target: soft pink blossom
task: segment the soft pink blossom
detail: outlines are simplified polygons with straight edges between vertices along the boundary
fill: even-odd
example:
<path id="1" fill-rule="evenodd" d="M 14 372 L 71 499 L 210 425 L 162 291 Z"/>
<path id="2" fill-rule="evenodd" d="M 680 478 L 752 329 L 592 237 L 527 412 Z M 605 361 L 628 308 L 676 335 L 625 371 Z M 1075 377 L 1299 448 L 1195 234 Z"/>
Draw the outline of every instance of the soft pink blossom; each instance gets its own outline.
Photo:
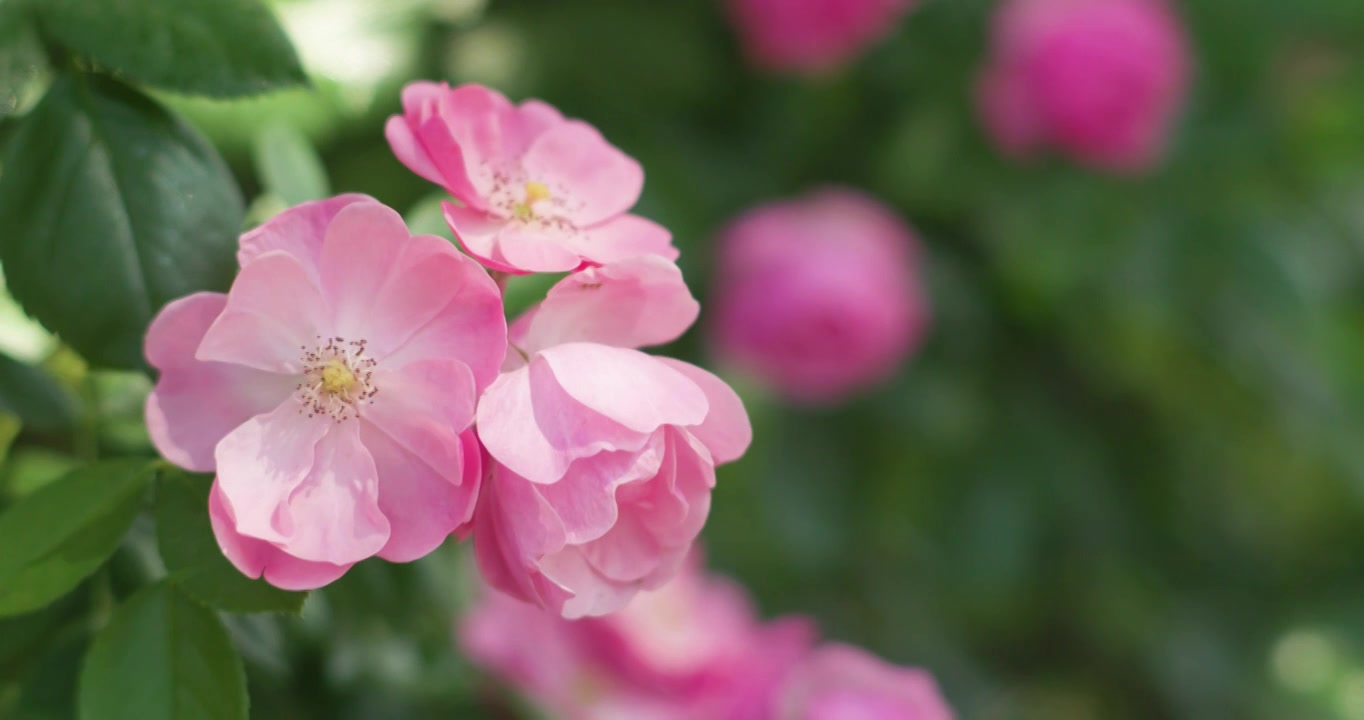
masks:
<path id="1" fill-rule="evenodd" d="M 718 242 L 718 266 L 711 295 L 709 334 L 716 355 L 791 399 L 813 403 L 833 403 L 894 373 L 922 336 L 928 321 L 927 301 L 918 276 L 918 246 L 914 235 L 896 215 L 869 197 L 849 190 L 823 190 L 801 198 L 752 208 L 721 233 Z"/>
<path id="2" fill-rule="evenodd" d="M 480 453 L 470 427 L 478 393 L 495 378 L 505 345 L 505 323 L 497 287 L 482 269 L 438 236 L 411 237 L 398 214 L 367 197 L 351 195 L 296 206 L 241 237 L 239 258 L 243 268 L 227 294 L 201 293 L 172 302 L 154 319 L 146 340 L 146 356 L 161 374 L 145 408 L 153 443 L 167 459 L 192 471 L 217 473 L 208 510 L 221 548 L 241 572 L 289 589 L 317 588 L 337 578 L 354 563 L 375 555 L 398 563 L 420 558 L 470 521 L 481 479 Z"/>
<path id="3" fill-rule="evenodd" d="M 891 665 L 860 649 L 846 645 L 830 644 L 822 647 L 807 659 L 787 678 L 780 700 L 779 720 L 952 720 L 953 714 L 941 695 L 932 676 L 922 670 Z"/>
<path id="4" fill-rule="evenodd" d="M 742 588 L 721 577 L 704 574 L 693 557 L 674 580 L 657 590 L 642 592 L 622 611 L 607 617 L 570 621 L 492 590 L 483 592 L 474 608 L 460 620 L 458 636 L 462 649 L 472 660 L 518 689 L 555 717 L 600 720 L 608 718 L 645 718 L 676 720 L 768 720 L 774 711 L 781 679 L 807 655 L 814 640 L 814 625 L 800 617 L 761 623 Z"/>
<path id="5" fill-rule="evenodd" d="M 1173 117 L 1179 109 L 1186 91 L 1189 61 L 1185 38 L 1177 19 L 1163 0 L 1005 0 L 994 19 L 992 56 L 980 79 L 979 96 L 983 121 L 998 145 L 1010 155 L 1027 156 L 1044 147 L 1055 147 L 1080 162 L 1118 172 L 1138 172 L 1150 166 L 1160 158 Z"/>
<path id="6" fill-rule="evenodd" d="M 484 575 L 499 590 L 574 618 L 619 610 L 638 590 L 657 588 L 673 576 L 705 521 L 715 480 L 714 465 L 739 458 L 752 438 L 747 416 L 737 396 L 720 379 L 692 365 L 639 352 L 635 347 L 669 341 L 684 332 L 700 311 L 675 266 L 659 257 L 643 256 L 569 275 L 551 290 L 544 302 L 512 326 L 506 370 L 483 395 L 477 413 L 477 431 L 490 457 L 489 472 L 475 518 L 475 549 Z"/>
<path id="7" fill-rule="evenodd" d="M 428 82 L 410 83 L 402 93 L 403 115 L 390 118 L 384 131 L 395 154 L 410 170 L 443 187 L 461 203 L 445 203 L 445 217 L 466 251 L 494 270 L 516 273 L 569 271 L 585 265 L 601 264 L 640 254 L 655 254 L 672 260 L 678 257 L 667 229 L 628 212 L 640 195 L 645 175 L 637 162 L 607 142 L 597 130 L 582 121 L 564 118 L 554 107 L 534 99 L 515 106 L 498 92 L 476 85 L 450 86 Z"/>
<path id="8" fill-rule="evenodd" d="M 777 70 L 818 71 L 842 64 L 893 30 L 899 17 L 914 4 L 914 0 L 728 0 L 729 14 L 743 44 L 745 52 L 755 64 Z"/>

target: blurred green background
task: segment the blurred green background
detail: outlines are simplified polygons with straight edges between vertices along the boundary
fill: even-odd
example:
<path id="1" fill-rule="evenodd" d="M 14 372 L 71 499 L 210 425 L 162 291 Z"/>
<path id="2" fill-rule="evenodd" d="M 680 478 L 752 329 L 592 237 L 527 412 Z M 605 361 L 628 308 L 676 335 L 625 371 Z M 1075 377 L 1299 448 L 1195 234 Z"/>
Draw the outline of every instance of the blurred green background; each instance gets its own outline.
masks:
<path id="1" fill-rule="evenodd" d="M 745 67 L 717 0 L 292 0 L 276 6 L 317 87 L 231 102 L 161 96 L 213 139 L 233 166 L 258 218 L 319 191 L 363 191 L 405 212 L 416 230 L 439 231 L 438 191 L 394 160 L 381 134 L 403 83 L 420 78 L 489 84 L 516 99 L 538 96 L 593 124 L 647 169 L 640 212 L 672 228 L 690 284 L 704 303 L 714 232 L 743 208 L 831 183 L 860 187 L 894 207 L 921 233 L 934 321 L 928 341 L 894 381 L 841 408 L 786 408 L 746 388 L 757 437 L 747 458 L 722 470 L 705 542 L 711 565 L 748 585 L 766 615 L 812 614 L 831 638 L 864 646 L 892 661 L 931 668 L 964 720 L 1364 720 L 1364 52 L 1364 4 L 1357 0 L 1186 0 L 1179 5 L 1196 57 L 1194 84 L 1165 165 L 1145 178 L 1114 180 L 1057 161 L 1018 166 L 999 159 L 984 140 L 971 103 L 992 1 L 927 0 L 850 68 L 814 78 L 761 76 Z M 449 622 L 469 588 L 464 549 L 453 547 L 410 567 L 367 562 L 311 600 L 302 622 L 257 616 L 228 619 L 251 675 L 253 715 L 261 718 L 509 717 L 515 704 L 450 650 Z M 105 408 L 97 442 L 140 446 L 140 380 L 100 372 L 85 387 Z M 13 447 L 2 471 L 8 494 L 74 462 L 40 442 Z M 44 355 L 46 339 L 5 306 L 4 348 L 30 360 Z M 31 669 L 52 675 L 46 692 L 60 699 L 83 640 L 75 636 Z M 667 352 L 705 363 L 703 338 L 695 329 Z M 116 561 L 133 576 L 149 551 L 132 541 Z M 514 303 L 525 305 L 544 287 L 513 284 Z"/>

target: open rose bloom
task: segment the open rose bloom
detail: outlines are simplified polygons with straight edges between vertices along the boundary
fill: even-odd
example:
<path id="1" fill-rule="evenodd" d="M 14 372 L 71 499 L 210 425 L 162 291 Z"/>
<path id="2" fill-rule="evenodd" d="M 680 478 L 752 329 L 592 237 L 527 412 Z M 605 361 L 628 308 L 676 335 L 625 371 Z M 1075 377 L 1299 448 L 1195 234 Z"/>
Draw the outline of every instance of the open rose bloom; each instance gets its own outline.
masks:
<path id="1" fill-rule="evenodd" d="M 241 271 L 227 294 L 198 293 L 169 304 L 154 320 L 146 340 L 146 357 L 161 373 L 145 413 L 154 443 L 166 458 L 189 470 L 216 473 L 210 504 L 212 524 L 223 552 L 244 573 L 290 589 L 314 588 L 333 581 L 354 563 L 375 555 L 398 563 L 422 557 L 471 519 L 481 483 L 480 454 L 470 428 L 479 392 L 495 378 L 505 345 L 505 325 L 498 288 L 481 268 L 438 236 L 411 237 L 397 213 L 364 196 L 343 196 L 290 209 L 240 238 Z"/>
<path id="2" fill-rule="evenodd" d="M 921 670 L 891 665 L 857 648 L 838 644 L 829 644 L 816 651 L 787 678 L 779 703 L 778 720 L 952 720 L 953 714 L 941 696 L 932 676 Z"/>
<path id="3" fill-rule="evenodd" d="M 709 336 L 715 356 L 790 399 L 811 404 L 833 404 L 892 375 L 918 344 L 928 324 L 927 298 L 919 280 L 918 240 L 901 219 L 874 199 L 853 190 L 826 189 L 792 200 L 752 208 L 723 230 L 718 238 L 716 279 L 713 286 Z"/>
<path id="4" fill-rule="evenodd" d="M 589 124 L 566 118 L 548 104 L 532 100 L 516 106 L 499 93 L 475 84 L 452 88 L 441 84 L 422 82 L 409 84 L 403 91 L 403 115 L 390 118 L 385 133 L 398 159 L 414 172 L 446 189 L 461 204 L 445 203 L 445 218 L 466 251 L 492 269 L 512 273 L 559 272 L 650 253 L 672 260 L 678 256 L 668 231 L 655 223 L 627 212 L 639 198 L 645 176 L 638 163 L 611 145 Z"/>
<path id="5" fill-rule="evenodd" d="M 637 347 L 667 342 L 681 334 L 695 319 L 698 309 L 675 266 L 659 257 L 645 256 L 572 274 L 552 288 L 544 302 L 512 325 L 506 371 L 488 389 L 478 407 L 477 430 L 491 462 L 474 523 L 475 549 L 484 576 L 499 590 L 574 618 L 617 611 L 639 590 L 659 587 L 675 573 L 707 518 L 716 465 L 740 457 L 752 438 L 747 416 L 737 396 L 720 379 L 690 364 L 638 352 Z"/>
<path id="6" fill-rule="evenodd" d="M 1059 149 L 1080 162 L 1116 172 L 1139 172 L 1157 162 L 1164 148 L 1169 127 L 1182 102 L 1187 84 L 1189 59 L 1185 39 L 1179 23 L 1163 0 L 1005 0 L 994 19 L 992 56 L 979 82 L 980 109 L 986 126 L 996 143 L 1010 155 L 1026 156 L 1048 147 Z"/>
<path id="7" fill-rule="evenodd" d="M 754 64 L 772 69 L 807 72 L 825 70 L 848 61 L 870 44 L 894 30 L 897 19 L 916 3 L 912 0 L 727 0 L 729 14 L 743 44 L 744 50 Z"/>

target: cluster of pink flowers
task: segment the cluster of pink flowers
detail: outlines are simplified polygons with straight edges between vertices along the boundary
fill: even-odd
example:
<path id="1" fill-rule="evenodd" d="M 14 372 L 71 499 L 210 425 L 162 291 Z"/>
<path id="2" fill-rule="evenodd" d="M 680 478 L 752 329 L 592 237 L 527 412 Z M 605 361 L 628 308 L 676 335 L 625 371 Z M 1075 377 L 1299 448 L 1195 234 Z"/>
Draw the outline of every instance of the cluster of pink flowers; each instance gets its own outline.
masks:
<path id="1" fill-rule="evenodd" d="M 459 620 L 457 641 L 471 659 L 529 697 L 550 716 L 572 720 L 949 720 L 953 717 L 931 676 L 922 670 L 893 666 L 857 648 L 833 643 L 818 645 L 814 622 L 797 616 L 761 623 L 744 590 L 723 578 L 705 574 L 695 554 L 677 577 L 663 589 L 640 594 L 625 610 L 608 617 L 568 621 L 494 591 L 482 593 L 474 607 Z"/>
<path id="2" fill-rule="evenodd" d="M 161 375 L 145 409 L 152 438 L 164 457 L 190 470 L 216 474 L 208 510 L 222 551 L 243 573 L 292 590 L 329 584 L 355 563 L 374 556 L 399 563 L 421 558 L 451 536 L 473 535 L 478 561 L 490 585 L 570 618 L 618 611 L 637 592 L 662 586 L 677 572 L 706 519 L 717 465 L 740 457 L 752 438 L 740 398 L 717 377 L 695 366 L 638 351 L 679 337 L 700 313 L 676 266 L 669 232 L 628 212 L 642 190 L 643 170 L 589 126 L 534 100 L 518 106 L 489 89 L 416 83 L 404 93 L 404 115 L 390 119 L 386 134 L 401 161 L 451 192 L 445 215 L 468 256 L 437 236 L 411 236 L 398 213 L 367 197 L 347 195 L 290 208 L 240 239 L 239 273 L 228 294 L 200 293 L 172 303 L 157 316 L 147 336 L 146 355 Z M 507 327 L 497 279 L 505 273 L 569 271 L 540 304 Z"/>

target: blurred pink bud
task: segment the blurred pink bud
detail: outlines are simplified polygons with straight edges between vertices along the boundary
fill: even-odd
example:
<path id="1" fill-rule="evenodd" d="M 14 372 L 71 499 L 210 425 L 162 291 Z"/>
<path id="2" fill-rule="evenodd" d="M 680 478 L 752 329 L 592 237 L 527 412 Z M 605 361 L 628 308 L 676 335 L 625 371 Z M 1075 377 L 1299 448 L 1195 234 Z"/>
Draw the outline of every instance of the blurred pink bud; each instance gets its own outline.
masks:
<path id="1" fill-rule="evenodd" d="M 865 47 L 891 32 L 898 18 L 913 4 L 913 0 L 728 0 L 729 12 L 747 54 L 755 64 L 777 70 L 816 71 L 839 65 L 851 59 Z"/>
<path id="2" fill-rule="evenodd" d="M 492 461 L 475 517 L 475 549 L 483 575 L 495 588 L 569 617 L 600 615 L 618 610 L 639 590 L 660 587 L 674 575 L 707 518 L 716 465 L 741 457 L 752 437 L 748 417 L 737 395 L 714 375 L 687 363 L 642 353 L 633 348 L 670 341 L 686 330 L 700 311 L 675 265 L 652 255 L 572 273 L 550 290 L 545 301 L 514 323 L 505 371 L 486 391 L 477 410 L 477 432 Z"/>
<path id="3" fill-rule="evenodd" d="M 893 666 L 855 647 L 832 644 L 822 647 L 806 659 L 786 680 L 780 703 L 779 720 L 952 720 L 953 714 L 942 697 L 932 676 L 922 670 Z"/>
<path id="4" fill-rule="evenodd" d="M 704 574 L 694 555 L 673 581 L 657 590 L 640 593 L 623 611 L 608 617 L 569 621 L 491 590 L 483 592 L 477 605 L 461 619 L 457 633 L 462 649 L 472 660 L 523 692 L 554 717 L 602 720 L 609 718 L 648 718 L 658 720 L 768 720 L 772 715 L 781 680 L 807 655 L 815 637 L 811 622 L 794 617 L 761 625 L 743 589 L 723 578 Z"/>
<path id="5" fill-rule="evenodd" d="M 402 93 L 403 115 L 390 117 L 384 132 L 397 158 L 417 174 L 447 189 L 461 204 L 444 203 L 445 218 L 467 252 L 492 269 L 514 273 L 571 271 L 585 264 L 600 264 L 636 255 L 655 254 L 671 260 L 678 256 L 667 230 L 648 220 L 628 213 L 640 195 L 645 175 L 637 162 L 607 142 L 596 129 L 583 122 L 564 118 L 555 108 L 534 99 L 515 106 L 499 93 L 478 85 L 450 86 L 428 82 L 409 83 Z"/>
<path id="6" fill-rule="evenodd" d="M 239 259 L 243 267 L 227 294 L 197 293 L 169 304 L 155 318 L 146 336 L 146 358 L 161 374 L 146 404 L 147 423 L 155 446 L 169 460 L 191 471 L 217 472 L 208 509 L 219 545 L 241 572 L 288 589 L 314 588 L 332 582 L 355 563 L 374 555 L 400 563 L 423 557 L 471 519 L 481 476 L 479 448 L 469 428 L 479 392 L 496 376 L 506 330 L 500 295 L 485 271 L 438 236 L 411 236 L 397 213 L 367 197 L 352 195 L 296 206 L 241 237 Z"/>
<path id="7" fill-rule="evenodd" d="M 869 197 L 850 190 L 825 190 L 797 199 L 751 209 L 719 235 L 718 266 L 711 301 L 710 340 L 718 356 L 795 401 L 831 404 L 894 373 L 922 336 L 928 321 L 927 301 L 918 278 L 918 246 L 914 235 L 896 215 Z"/>
<path id="8" fill-rule="evenodd" d="M 1005 0 L 994 19 L 992 57 L 981 77 L 978 91 L 983 122 L 1003 151 L 1014 156 L 1026 156 L 1043 147 L 1056 147 L 1077 161 L 1116 172 L 1138 172 L 1152 166 L 1162 154 L 1171 122 L 1186 92 L 1189 60 L 1185 37 L 1177 19 L 1163 0 Z"/>

